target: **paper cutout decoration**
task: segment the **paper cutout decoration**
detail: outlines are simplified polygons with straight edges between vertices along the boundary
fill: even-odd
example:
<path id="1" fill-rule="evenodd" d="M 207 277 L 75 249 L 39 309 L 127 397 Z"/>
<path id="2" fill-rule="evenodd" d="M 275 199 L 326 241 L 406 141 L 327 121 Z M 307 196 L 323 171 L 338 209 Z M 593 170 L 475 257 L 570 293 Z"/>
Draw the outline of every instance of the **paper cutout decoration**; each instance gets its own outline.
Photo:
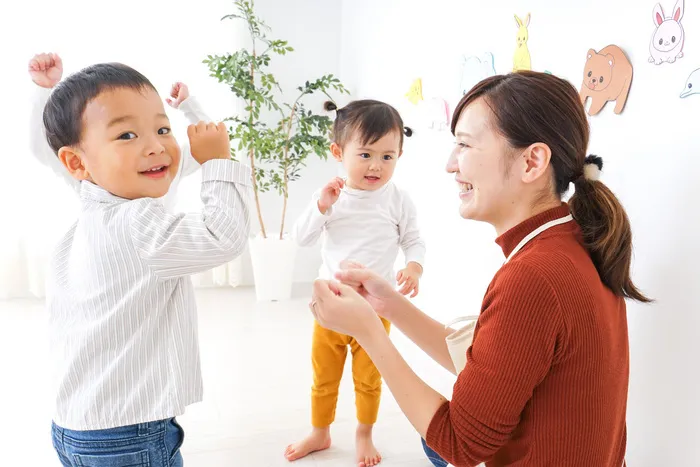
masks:
<path id="1" fill-rule="evenodd" d="M 419 101 L 423 100 L 422 89 L 422 82 L 420 78 L 417 78 L 412 84 L 409 90 L 404 97 L 407 97 L 409 101 L 415 105 L 417 105 Z"/>
<path id="2" fill-rule="evenodd" d="M 528 29 L 530 22 L 530 13 L 528 13 L 524 22 L 515 14 L 515 19 L 518 27 L 517 40 L 517 46 L 514 54 L 513 63 L 513 72 L 520 70 L 531 70 L 531 57 L 527 45 L 529 37 Z"/>
<path id="3" fill-rule="evenodd" d="M 683 91 L 680 95 L 681 99 L 694 94 L 700 94 L 700 68 L 693 71 L 689 76 L 686 82 L 685 87 Z"/>
<path id="4" fill-rule="evenodd" d="M 624 108 L 629 92 L 633 75 L 633 68 L 625 53 L 617 45 L 610 45 L 598 52 L 591 48 L 588 52 L 583 75 L 583 80 L 580 92 L 580 96 L 584 107 L 589 96 L 592 101 L 588 113 L 592 116 L 598 114 L 608 101 L 616 101 L 614 112 L 619 115 Z"/>
<path id="5" fill-rule="evenodd" d="M 496 73 L 494 65 L 494 59 L 493 54 L 489 52 L 485 52 L 481 57 L 473 56 L 464 56 L 462 64 L 462 73 L 460 83 L 460 91 L 462 96 L 469 92 L 474 86 L 487 77 L 494 76 Z"/>
<path id="6" fill-rule="evenodd" d="M 660 3 L 656 4 L 653 11 L 653 18 L 656 28 L 652 36 L 650 44 L 650 53 L 649 62 L 659 65 L 665 62 L 669 63 L 673 63 L 679 58 L 683 58 L 683 49 L 685 37 L 684 33 L 684 29 L 680 21 L 684 13 L 684 0 L 677 0 L 674 6 L 672 16 L 666 17 Z"/>
<path id="7" fill-rule="evenodd" d="M 426 111 L 428 115 L 428 128 L 440 131 L 447 130 L 450 126 L 450 120 L 451 122 L 449 105 L 445 99 L 435 97 L 426 103 Z"/>

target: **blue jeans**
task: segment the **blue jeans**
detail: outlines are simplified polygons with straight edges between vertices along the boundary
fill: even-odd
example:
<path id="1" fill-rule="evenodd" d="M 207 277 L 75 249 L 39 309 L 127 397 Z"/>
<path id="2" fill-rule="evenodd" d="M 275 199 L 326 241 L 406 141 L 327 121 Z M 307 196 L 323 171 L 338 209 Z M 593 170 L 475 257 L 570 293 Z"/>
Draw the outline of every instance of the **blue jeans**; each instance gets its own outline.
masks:
<path id="1" fill-rule="evenodd" d="M 429 447 L 424 439 L 422 439 L 422 444 L 424 451 L 431 462 L 435 467 L 445 467 L 449 464 L 443 459 L 434 451 Z"/>
<path id="2" fill-rule="evenodd" d="M 184 432 L 175 419 L 170 419 L 110 429 L 90 431 L 72 431 L 52 424 L 52 438 L 54 447 L 64 467 L 183 467 L 183 461 L 180 450 L 184 437 Z"/>

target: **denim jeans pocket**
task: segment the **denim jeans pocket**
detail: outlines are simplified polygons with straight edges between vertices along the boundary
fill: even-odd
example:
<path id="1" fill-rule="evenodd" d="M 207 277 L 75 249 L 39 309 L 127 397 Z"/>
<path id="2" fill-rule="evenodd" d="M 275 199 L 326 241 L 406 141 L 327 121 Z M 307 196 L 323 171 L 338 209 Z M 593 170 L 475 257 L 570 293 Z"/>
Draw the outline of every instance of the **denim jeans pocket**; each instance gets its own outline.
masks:
<path id="1" fill-rule="evenodd" d="M 76 465 L 80 467 L 150 467 L 148 449 L 131 453 L 116 453 L 94 454 L 90 455 L 82 454 L 73 454 Z"/>
<path id="2" fill-rule="evenodd" d="M 180 449 L 183 445 L 185 432 L 174 417 L 170 422 L 172 426 L 166 428 L 166 443 L 173 446 L 170 453 L 170 461 L 171 465 L 178 465 L 176 458 L 181 456 Z M 180 465 L 183 462 L 179 461 Z"/>

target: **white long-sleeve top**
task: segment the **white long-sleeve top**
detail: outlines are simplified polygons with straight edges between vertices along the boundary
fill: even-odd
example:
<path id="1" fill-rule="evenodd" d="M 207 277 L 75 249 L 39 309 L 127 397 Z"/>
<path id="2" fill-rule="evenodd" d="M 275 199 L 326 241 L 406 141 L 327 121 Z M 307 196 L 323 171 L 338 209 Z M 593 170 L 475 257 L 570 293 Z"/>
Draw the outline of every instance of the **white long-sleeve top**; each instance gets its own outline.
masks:
<path id="1" fill-rule="evenodd" d="M 395 273 L 394 269 L 399 249 L 403 250 L 407 264 L 412 261 L 424 266 L 425 256 L 425 244 L 420 235 L 415 207 L 408 195 L 391 182 L 375 191 L 356 190 L 346 186 L 342 191 L 336 204 L 324 214 L 319 211 L 317 203 L 320 197 L 320 191 L 315 193 L 309 206 L 297 221 L 293 230 L 297 243 L 301 246 L 312 246 L 322 236 L 322 263 L 318 277 L 331 280 L 339 269 L 340 263 L 345 260 L 351 260 L 371 269 L 381 275 L 391 283 L 395 283 Z"/>
<path id="2" fill-rule="evenodd" d="M 43 112 L 52 90 L 35 85 L 36 90 L 30 117 L 30 149 L 34 157 L 42 164 L 51 169 L 79 194 L 80 191 L 80 181 L 73 178 L 50 147 L 47 142 L 43 120 Z M 176 201 L 178 186 L 182 178 L 194 173 L 200 168 L 200 164 L 193 158 L 188 143 L 181 145 L 181 154 L 180 163 L 177 174 L 172 182 L 168 192 L 161 200 L 164 205 L 169 211 L 173 211 Z M 184 114 L 189 123 L 195 124 L 201 121 L 211 121 L 194 96 L 190 97 L 182 102 L 179 108 Z"/>
<path id="3" fill-rule="evenodd" d="M 201 197 L 204 205 L 201 212 L 175 215 L 168 213 L 160 201 L 149 198 L 130 200 L 122 199 L 87 181 L 80 184 L 81 211 L 77 221 L 60 242 L 51 261 L 47 279 L 47 304 L 56 392 L 54 421 L 61 427 L 76 430 L 95 430 L 130 425 L 182 415 L 187 405 L 202 400 L 202 390 L 195 296 L 190 275 L 227 263 L 241 254 L 246 245 L 250 228 L 251 170 L 231 160 L 213 160 L 203 164 Z"/>

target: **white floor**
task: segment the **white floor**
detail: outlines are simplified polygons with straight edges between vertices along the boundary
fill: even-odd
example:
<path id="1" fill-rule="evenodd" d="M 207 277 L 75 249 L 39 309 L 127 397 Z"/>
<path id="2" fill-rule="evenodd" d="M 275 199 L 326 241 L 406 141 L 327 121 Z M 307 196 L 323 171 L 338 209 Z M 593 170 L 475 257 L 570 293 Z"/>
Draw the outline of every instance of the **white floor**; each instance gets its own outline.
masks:
<path id="1" fill-rule="evenodd" d="M 311 378 L 309 350 L 312 319 L 307 307 L 307 287 L 300 287 L 295 299 L 282 303 L 257 304 L 252 289 L 203 289 L 198 292 L 205 398 L 204 402 L 190 407 L 180 420 L 187 433 L 183 453 L 187 467 L 249 466 L 264 467 L 289 466 L 282 454 L 286 445 L 305 435 L 309 429 L 309 397 Z M 50 440 L 51 395 L 48 390 L 46 360 L 46 315 L 41 301 L 0 302 L 0 411 L 0 446 L 3 466 L 24 466 L 59 467 Z M 375 436 L 377 445 L 385 459 L 381 466 L 430 467 L 421 450 L 419 437 L 403 416 L 388 390 L 384 394 Z M 354 403 L 351 377 L 347 372 L 342 384 L 336 422 L 332 432 L 334 446 L 329 450 L 296 462 L 293 466 L 354 466 Z M 397 331 L 391 336 L 418 374 L 448 397 L 452 378 L 417 350 Z"/>

